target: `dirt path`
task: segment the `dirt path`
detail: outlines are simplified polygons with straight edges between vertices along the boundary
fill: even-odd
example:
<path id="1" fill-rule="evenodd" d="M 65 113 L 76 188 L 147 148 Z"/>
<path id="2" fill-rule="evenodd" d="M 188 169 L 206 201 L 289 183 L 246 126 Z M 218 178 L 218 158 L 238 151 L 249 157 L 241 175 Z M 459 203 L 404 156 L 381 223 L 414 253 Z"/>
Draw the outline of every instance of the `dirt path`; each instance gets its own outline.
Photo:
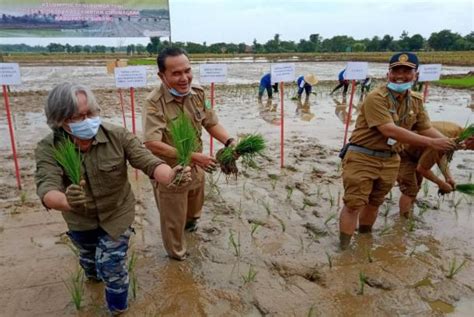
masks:
<path id="1" fill-rule="evenodd" d="M 233 135 L 248 132 L 261 132 L 270 143 L 266 155 L 258 159 L 260 170 L 244 170 L 237 180 L 214 175 L 208 179 L 204 215 L 197 232 L 187 235 L 191 256 L 186 262 L 170 261 L 165 255 L 160 236 L 158 215 L 148 181 L 141 175 L 138 181 L 130 174 L 138 201 L 135 227 L 137 232 L 132 241 L 131 252 L 138 257 L 136 273 L 138 283 L 136 299 L 131 298 L 131 307 L 126 316 L 392 316 L 400 315 L 439 316 L 455 311 L 458 316 L 468 316 L 474 307 L 474 225 L 472 201 L 459 195 L 438 199 L 434 185 L 428 185 L 420 194 L 414 223 L 398 220 L 398 188 L 394 188 L 381 209 L 372 236 L 358 236 L 352 249 L 344 253 L 338 251 L 337 218 L 342 192 L 337 151 L 341 144 L 346 107 L 328 96 L 331 86 L 318 86 L 318 96 L 312 96 L 310 108 L 300 107 L 290 100 L 295 89 L 288 89 L 285 97 L 286 117 L 286 169 L 279 169 L 279 106 L 276 101 L 263 105 L 256 104 L 256 89 L 228 86 L 217 92 L 217 111 L 221 121 Z M 64 236 L 66 227 L 58 211 L 47 212 L 38 201 L 33 184 L 34 162 L 33 152 L 36 142 L 48 132 L 41 110 L 47 94 L 41 91 L 18 93 L 12 98 L 24 191 L 16 191 L 8 137 L 1 137 L 0 144 L 0 271 L 4 288 L 0 295 L 0 316 L 55 316 L 76 315 L 64 282 L 76 268 L 76 259 Z M 427 106 L 433 120 L 448 119 L 463 125 L 472 116 L 470 92 L 449 89 L 433 88 Z M 102 284 L 86 284 L 81 316 L 105 316 Z M 113 89 L 96 90 L 105 120 L 122 124 L 117 94 Z M 474 165 L 472 152 L 456 153 L 452 167 L 454 176 L 459 183 L 471 181 Z M 462 270 L 452 279 L 446 277 L 450 263 L 467 261 Z M 8 136 L 2 103 L 0 107 L 0 135 Z M 142 100 L 148 91 L 139 89 L 136 100 Z M 362 296 L 360 278 L 361 272 L 366 276 Z"/>

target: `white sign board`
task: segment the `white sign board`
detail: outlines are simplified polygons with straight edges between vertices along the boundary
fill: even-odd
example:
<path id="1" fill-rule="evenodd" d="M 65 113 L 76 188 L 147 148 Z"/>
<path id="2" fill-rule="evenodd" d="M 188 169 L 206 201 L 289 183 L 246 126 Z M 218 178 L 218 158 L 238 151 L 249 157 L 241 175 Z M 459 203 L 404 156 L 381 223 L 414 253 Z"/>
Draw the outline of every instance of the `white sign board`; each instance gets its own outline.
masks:
<path id="1" fill-rule="evenodd" d="M 19 65 L 18 63 L 0 63 L 0 85 L 17 85 L 21 84 L 21 79 Z"/>
<path id="2" fill-rule="evenodd" d="M 346 68 L 346 70 L 344 74 L 344 79 L 347 80 L 361 80 L 366 79 L 366 78 L 368 74 L 368 63 L 366 62 L 348 62 Z"/>
<path id="3" fill-rule="evenodd" d="M 292 63 L 283 63 L 281 64 L 272 64 L 271 67 L 271 83 L 287 82 L 291 82 L 295 80 L 295 65 Z"/>
<path id="4" fill-rule="evenodd" d="M 119 67 L 115 68 L 115 77 L 116 87 L 119 88 L 142 87 L 146 86 L 147 78 L 146 67 L 142 66 L 130 66 L 128 67 Z"/>
<path id="5" fill-rule="evenodd" d="M 440 79 L 442 65 L 440 64 L 427 64 L 425 65 L 420 65 L 418 69 L 419 74 L 418 81 L 421 82 L 431 81 L 435 81 Z"/>
<path id="6" fill-rule="evenodd" d="M 227 65 L 225 64 L 201 64 L 200 67 L 200 82 L 201 84 L 208 83 L 223 83 L 227 81 Z"/>

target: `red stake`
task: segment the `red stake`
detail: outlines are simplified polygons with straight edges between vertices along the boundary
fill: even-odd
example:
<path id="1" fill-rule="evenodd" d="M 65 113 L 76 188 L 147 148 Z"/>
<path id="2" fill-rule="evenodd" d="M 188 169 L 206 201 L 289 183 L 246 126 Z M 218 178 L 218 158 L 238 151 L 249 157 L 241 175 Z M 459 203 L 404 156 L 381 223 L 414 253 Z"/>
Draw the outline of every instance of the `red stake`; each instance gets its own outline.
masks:
<path id="1" fill-rule="evenodd" d="M 131 104 L 132 122 L 132 133 L 135 134 L 136 134 L 135 116 L 135 112 L 134 95 L 134 88 L 132 87 L 131 86 L 130 91 Z"/>
<path id="2" fill-rule="evenodd" d="M 210 90 L 211 88 L 210 93 L 211 105 L 211 109 L 214 109 L 215 102 L 214 93 L 214 82 L 212 82 L 211 85 Z M 210 139 L 210 156 L 213 156 L 213 138 L 211 134 Z"/>
<path id="3" fill-rule="evenodd" d="M 281 154 L 280 153 L 281 159 L 281 168 L 285 167 L 284 166 L 284 99 L 284 83 L 282 82 L 280 82 L 280 92 L 281 112 L 281 121 L 280 119 L 281 125 L 281 146 L 280 150 Z"/>
<path id="4" fill-rule="evenodd" d="M 423 98 L 423 102 L 425 103 L 427 102 L 428 94 L 428 86 L 429 86 L 428 82 L 425 82 L 424 87 Z"/>
<path id="5" fill-rule="evenodd" d="M 20 191 L 22 189 L 19 169 L 19 165 L 16 150 L 16 144 L 15 142 L 13 126 L 11 118 L 9 99 L 8 94 L 7 87 L 6 85 L 2 85 L 6 112 L 9 129 L 11 143 L 14 162 L 15 168 L 15 172 L 17 183 L 17 187 Z"/>
<path id="6" fill-rule="evenodd" d="M 347 137 L 348 133 L 349 125 L 351 121 L 352 110 L 354 93 L 355 93 L 355 80 L 352 80 L 351 94 L 350 98 L 349 109 L 345 130 L 344 137 L 344 141 L 343 145 L 345 146 L 347 141 Z"/>
<path id="7" fill-rule="evenodd" d="M 118 91 L 120 99 L 121 111 L 122 111 L 123 123 L 124 128 L 126 128 L 126 121 L 125 114 L 124 103 L 122 89 L 119 88 Z"/>

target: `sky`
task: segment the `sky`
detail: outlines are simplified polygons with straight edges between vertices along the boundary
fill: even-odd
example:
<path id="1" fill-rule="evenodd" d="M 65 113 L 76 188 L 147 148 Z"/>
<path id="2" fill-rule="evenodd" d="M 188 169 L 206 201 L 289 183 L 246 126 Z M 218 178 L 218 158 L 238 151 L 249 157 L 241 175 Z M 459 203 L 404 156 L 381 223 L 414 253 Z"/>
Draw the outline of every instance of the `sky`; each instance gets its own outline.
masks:
<path id="1" fill-rule="evenodd" d="M 303 38 L 308 39 L 309 35 L 319 33 L 324 39 L 339 35 L 348 35 L 356 39 L 371 38 L 376 35 L 381 37 L 387 33 L 397 39 L 405 29 L 409 35 L 420 34 L 427 39 L 431 33 L 447 29 L 465 35 L 473 31 L 474 19 L 474 0 L 401 0 L 391 1 L 369 0 L 223 0 L 169 0 L 170 6 L 172 41 L 207 43 L 227 42 L 251 44 L 255 38 L 260 43 L 264 43 L 278 33 L 282 40 L 298 41 Z M 57 38 L 36 39 L 32 38 L 0 38 L 0 44 L 25 43 L 31 45 L 46 45 L 51 42 L 77 44 L 93 44 L 98 43 L 110 46 L 120 46 L 130 44 L 148 44 L 148 38 L 113 38 L 97 40 L 74 38 L 61 39 Z"/>

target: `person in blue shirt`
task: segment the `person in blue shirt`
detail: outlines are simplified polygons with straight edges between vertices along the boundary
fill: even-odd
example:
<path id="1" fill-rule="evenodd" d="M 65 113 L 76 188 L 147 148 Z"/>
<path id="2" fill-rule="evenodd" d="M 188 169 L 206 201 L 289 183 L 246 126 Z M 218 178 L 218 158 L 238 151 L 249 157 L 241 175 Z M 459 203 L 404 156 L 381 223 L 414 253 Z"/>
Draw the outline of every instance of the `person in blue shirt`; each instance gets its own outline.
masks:
<path id="1" fill-rule="evenodd" d="M 264 91 L 266 90 L 269 99 L 272 99 L 273 92 L 277 93 L 278 93 L 278 83 L 274 83 L 272 86 L 271 79 L 271 75 L 272 74 L 268 73 L 261 78 L 260 83 L 258 95 L 258 101 L 262 103 L 262 99 Z M 272 90 L 273 87 L 273 91 Z"/>
<path id="2" fill-rule="evenodd" d="M 335 87 L 330 94 L 331 95 L 336 91 L 342 87 L 344 87 L 343 92 L 343 98 L 345 98 L 346 97 L 349 85 L 349 80 L 345 80 L 344 76 L 346 69 L 344 69 L 339 73 L 338 78 L 339 82 L 338 86 Z"/>
<path id="3" fill-rule="evenodd" d="M 315 75 L 311 74 L 306 74 L 308 75 L 301 76 L 298 78 L 296 82 L 298 87 L 297 96 L 298 94 L 298 98 L 300 101 L 304 90 L 306 97 L 306 101 L 310 100 L 309 99 L 309 96 L 312 91 L 312 86 L 317 84 L 318 80 Z"/>

